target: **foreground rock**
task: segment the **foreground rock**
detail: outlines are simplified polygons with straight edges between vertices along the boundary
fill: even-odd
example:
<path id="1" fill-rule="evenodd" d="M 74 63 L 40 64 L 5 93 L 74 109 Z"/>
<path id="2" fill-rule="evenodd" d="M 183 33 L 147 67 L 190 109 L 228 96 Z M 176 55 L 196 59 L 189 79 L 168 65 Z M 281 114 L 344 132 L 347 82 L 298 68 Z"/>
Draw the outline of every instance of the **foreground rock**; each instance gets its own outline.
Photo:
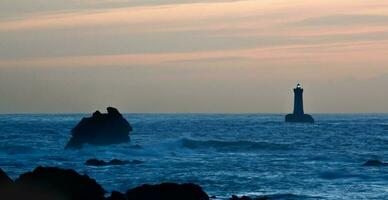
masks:
<path id="1" fill-rule="evenodd" d="M 7 176 L 7 175 L 1 168 L 0 171 L 0 189 L 10 186 L 12 183 L 13 185 L 13 180 Z"/>
<path id="2" fill-rule="evenodd" d="M 94 159 L 90 159 L 85 162 L 85 165 L 92 166 L 105 166 L 118 165 L 135 164 L 140 164 L 144 162 L 138 160 L 128 161 L 124 161 L 116 159 L 114 159 L 108 162 L 102 160 Z"/>
<path id="3" fill-rule="evenodd" d="M 37 167 L 34 171 L 23 174 L 6 190 L 0 193 L 0 199 L 5 200 L 24 200 L 29 199 L 38 200 L 100 200 L 104 199 L 105 190 L 94 180 L 85 175 L 81 175 L 73 170 L 67 170 L 49 167 Z"/>
<path id="4" fill-rule="evenodd" d="M 303 102 L 303 88 L 302 88 L 299 83 L 296 88 L 294 90 L 294 110 L 292 114 L 290 114 L 286 115 L 285 120 L 286 122 L 299 123 L 314 123 L 314 121 L 313 117 L 309 115 L 304 113 Z"/>
<path id="5" fill-rule="evenodd" d="M 109 200 L 127 200 L 127 197 L 123 194 L 119 192 L 115 191 L 114 190 L 111 194 L 111 196 L 106 199 Z"/>
<path id="6" fill-rule="evenodd" d="M 209 200 L 209 196 L 204 192 L 200 186 L 193 184 L 183 184 L 167 183 L 163 183 L 159 185 L 143 185 L 139 187 L 129 190 L 125 193 L 128 200 Z"/>
<path id="7" fill-rule="evenodd" d="M 124 194 L 117 192 L 112 192 L 110 196 L 106 198 L 104 189 L 93 179 L 90 178 L 86 175 L 81 175 L 73 170 L 68 170 L 50 167 L 39 167 L 31 172 L 23 174 L 14 182 L 0 169 L 0 180 L 4 181 L 6 188 L 4 185 L 0 185 L 0 199 L 3 200 L 208 200 L 209 198 L 207 194 L 199 186 L 192 184 L 163 183 L 159 185 L 145 185 L 129 190 Z"/>
<path id="8" fill-rule="evenodd" d="M 383 162 L 379 160 L 369 160 L 362 165 L 364 166 L 370 166 L 374 167 L 373 166 L 377 167 L 384 166 L 388 166 L 388 163 Z"/>
<path id="9" fill-rule="evenodd" d="M 8 176 L 1 168 L 0 171 L 0 199 L 4 199 L 8 197 L 9 196 L 8 192 L 13 185 L 13 183 L 14 183 L 12 179 L 8 177 Z"/>
<path id="10" fill-rule="evenodd" d="M 83 118 L 72 130 L 72 136 L 66 147 L 67 148 L 82 148 L 83 144 L 100 145 L 106 145 L 130 142 L 129 134 L 132 128 L 128 121 L 121 115 L 117 109 L 112 107 L 107 107 L 107 113 L 103 114 L 97 111 L 93 113 L 92 117 L 87 118 Z"/>

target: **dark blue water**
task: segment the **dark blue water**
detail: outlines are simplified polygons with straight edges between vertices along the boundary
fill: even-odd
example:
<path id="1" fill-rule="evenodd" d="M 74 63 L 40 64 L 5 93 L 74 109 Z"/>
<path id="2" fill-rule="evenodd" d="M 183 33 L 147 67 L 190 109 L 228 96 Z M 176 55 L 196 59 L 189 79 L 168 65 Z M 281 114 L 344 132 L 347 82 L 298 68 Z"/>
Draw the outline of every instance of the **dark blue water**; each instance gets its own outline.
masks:
<path id="1" fill-rule="evenodd" d="M 84 115 L 0 115 L 0 167 L 14 178 L 21 173 L 34 169 L 37 165 L 72 168 L 81 173 L 85 173 L 94 178 L 108 190 L 124 191 L 144 183 L 177 182 L 191 182 L 201 185 L 209 195 L 215 195 L 221 200 L 234 194 L 255 196 L 271 195 L 276 199 L 388 199 L 388 168 L 361 167 L 367 159 L 388 160 L 388 115 L 315 115 L 317 123 L 313 125 L 303 124 L 284 124 L 282 115 L 222 115 L 176 114 L 167 115 L 157 114 L 129 114 L 125 116 L 134 127 L 131 144 L 116 145 L 105 147 L 87 147 L 81 150 L 63 150 L 70 136 L 70 131 Z M 142 160 L 144 164 L 136 165 L 101 167 L 92 167 L 84 166 L 84 161 L 93 158 L 109 160 L 115 158 L 126 160 Z"/>

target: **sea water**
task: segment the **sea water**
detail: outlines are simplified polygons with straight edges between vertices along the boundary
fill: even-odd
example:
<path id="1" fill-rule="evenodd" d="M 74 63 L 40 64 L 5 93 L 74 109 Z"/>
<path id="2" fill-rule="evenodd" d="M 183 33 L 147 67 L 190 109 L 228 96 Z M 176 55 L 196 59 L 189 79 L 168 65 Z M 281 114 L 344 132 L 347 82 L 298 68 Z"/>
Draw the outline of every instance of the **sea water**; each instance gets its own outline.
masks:
<path id="1" fill-rule="evenodd" d="M 54 166 L 74 169 L 78 172 L 92 177 L 108 191 L 116 190 L 124 192 L 128 189 L 147 183 L 154 184 L 162 182 L 195 183 L 201 186 L 211 196 L 215 196 L 219 199 L 226 199 L 233 194 L 239 195 L 258 196 L 266 195 L 276 199 L 388 199 L 388 167 L 362 167 L 363 163 L 370 159 L 388 160 L 388 115 L 381 114 L 359 115 L 314 115 L 316 124 L 284 124 L 284 115 L 276 114 L 240 114 L 126 114 L 125 118 L 132 124 L 134 130 L 131 134 L 131 142 L 127 144 L 114 145 L 102 147 L 87 146 L 80 150 L 63 150 L 70 137 L 70 131 L 86 114 L 52 115 L 0 115 L 0 167 L 13 178 L 38 166 Z M 84 165 L 85 161 L 92 158 L 102 159 L 108 161 L 112 159 L 131 160 L 141 160 L 143 164 L 132 164 L 120 166 L 93 167 Z"/>

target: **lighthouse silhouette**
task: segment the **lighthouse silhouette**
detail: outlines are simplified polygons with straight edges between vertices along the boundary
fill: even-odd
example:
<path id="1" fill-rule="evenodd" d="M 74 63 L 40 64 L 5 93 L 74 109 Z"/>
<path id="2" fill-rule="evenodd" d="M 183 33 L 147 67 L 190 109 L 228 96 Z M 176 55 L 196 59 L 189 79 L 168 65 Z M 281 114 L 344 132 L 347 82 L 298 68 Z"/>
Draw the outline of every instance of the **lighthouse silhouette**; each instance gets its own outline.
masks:
<path id="1" fill-rule="evenodd" d="M 314 119 L 311 116 L 304 113 L 303 102 L 303 91 L 304 91 L 300 84 L 298 83 L 296 87 L 293 91 L 294 91 L 294 109 L 293 114 L 290 114 L 286 115 L 285 121 L 287 122 L 308 123 L 314 123 Z"/>

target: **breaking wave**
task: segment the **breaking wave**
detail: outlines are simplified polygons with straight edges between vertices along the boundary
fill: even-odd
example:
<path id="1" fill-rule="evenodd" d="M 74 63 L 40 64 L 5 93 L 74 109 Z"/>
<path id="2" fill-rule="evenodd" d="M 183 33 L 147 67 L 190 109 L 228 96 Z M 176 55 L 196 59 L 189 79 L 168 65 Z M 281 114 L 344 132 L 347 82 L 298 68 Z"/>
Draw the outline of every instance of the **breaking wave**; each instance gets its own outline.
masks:
<path id="1" fill-rule="evenodd" d="M 220 151 L 245 151 L 268 150 L 289 150 L 290 148 L 291 147 L 287 144 L 281 144 L 265 142 L 258 142 L 239 140 L 241 141 L 232 141 L 210 140 L 196 140 L 186 138 L 182 139 L 181 138 L 181 143 L 184 148 L 193 149 L 214 149 Z"/>

